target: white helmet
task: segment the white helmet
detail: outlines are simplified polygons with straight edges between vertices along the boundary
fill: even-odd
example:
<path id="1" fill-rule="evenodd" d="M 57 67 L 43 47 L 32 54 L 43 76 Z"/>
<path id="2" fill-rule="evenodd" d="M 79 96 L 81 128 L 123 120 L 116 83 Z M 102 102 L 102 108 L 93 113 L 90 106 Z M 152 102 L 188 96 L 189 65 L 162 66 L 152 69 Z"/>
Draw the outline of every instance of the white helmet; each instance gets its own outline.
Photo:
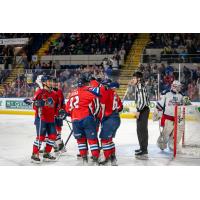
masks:
<path id="1" fill-rule="evenodd" d="M 180 92 L 181 90 L 181 84 L 178 80 L 174 80 L 172 84 L 171 85 L 171 89 L 175 92 Z"/>

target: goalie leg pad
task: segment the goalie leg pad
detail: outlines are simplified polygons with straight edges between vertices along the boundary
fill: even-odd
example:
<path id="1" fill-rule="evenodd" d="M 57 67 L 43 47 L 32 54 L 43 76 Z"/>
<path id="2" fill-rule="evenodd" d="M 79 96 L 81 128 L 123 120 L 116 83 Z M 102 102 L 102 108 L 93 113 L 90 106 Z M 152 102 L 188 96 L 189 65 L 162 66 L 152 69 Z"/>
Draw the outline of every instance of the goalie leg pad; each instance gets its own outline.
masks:
<path id="1" fill-rule="evenodd" d="M 170 120 L 165 120 L 165 124 L 162 132 L 158 138 L 157 142 L 157 146 L 162 150 L 166 149 L 167 148 L 167 144 L 169 140 L 169 137 L 173 130 L 174 126 L 174 122 Z"/>
<path id="2" fill-rule="evenodd" d="M 181 120 L 178 122 L 177 131 L 177 148 L 179 143 L 180 143 L 184 129 L 184 124 L 183 120 Z M 174 148 L 174 132 L 170 135 L 168 145 L 171 150 L 175 149 Z"/>

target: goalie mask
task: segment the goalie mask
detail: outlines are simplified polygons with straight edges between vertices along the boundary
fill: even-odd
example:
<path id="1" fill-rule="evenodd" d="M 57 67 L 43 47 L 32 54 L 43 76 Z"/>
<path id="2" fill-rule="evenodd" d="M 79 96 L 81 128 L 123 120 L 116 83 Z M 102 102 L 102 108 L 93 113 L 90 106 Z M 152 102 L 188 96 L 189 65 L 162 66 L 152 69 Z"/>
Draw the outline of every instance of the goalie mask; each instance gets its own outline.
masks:
<path id="1" fill-rule="evenodd" d="M 171 90 L 174 92 L 179 93 L 181 90 L 181 83 L 179 81 L 175 80 L 175 82 L 174 80 L 171 86 Z"/>

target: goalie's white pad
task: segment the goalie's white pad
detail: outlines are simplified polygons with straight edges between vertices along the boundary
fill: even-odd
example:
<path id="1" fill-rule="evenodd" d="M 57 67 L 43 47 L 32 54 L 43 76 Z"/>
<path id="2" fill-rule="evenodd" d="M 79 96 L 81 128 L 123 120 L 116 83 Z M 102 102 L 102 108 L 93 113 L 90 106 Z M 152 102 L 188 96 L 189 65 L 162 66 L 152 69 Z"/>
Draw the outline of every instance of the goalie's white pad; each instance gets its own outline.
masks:
<path id="1" fill-rule="evenodd" d="M 167 141 L 168 143 L 167 139 L 163 133 L 162 132 L 158 138 L 157 142 L 157 146 L 162 150 L 166 149 L 167 147 Z"/>
<path id="2" fill-rule="evenodd" d="M 167 120 L 165 121 L 165 125 L 161 134 L 158 138 L 157 142 L 157 146 L 162 150 L 166 149 L 167 148 L 167 144 L 169 140 L 169 137 L 172 132 L 174 128 L 174 124 L 173 121 Z"/>
<path id="3" fill-rule="evenodd" d="M 162 111 L 159 111 L 155 108 L 152 115 L 152 120 L 155 121 L 159 121 L 162 115 Z"/>
<path id="4" fill-rule="evenodd" d="M 177 133 L 177 146 L 178 148 L 178 144 L 180 143 L 183 133 L 184 129 L 184 124 L 183 120 L 179 120 L 178 122 Z M 174 130 L 173 133 L 170 135 L 168 145 L 169 149 L 172 150 L 174 149 Z"/>

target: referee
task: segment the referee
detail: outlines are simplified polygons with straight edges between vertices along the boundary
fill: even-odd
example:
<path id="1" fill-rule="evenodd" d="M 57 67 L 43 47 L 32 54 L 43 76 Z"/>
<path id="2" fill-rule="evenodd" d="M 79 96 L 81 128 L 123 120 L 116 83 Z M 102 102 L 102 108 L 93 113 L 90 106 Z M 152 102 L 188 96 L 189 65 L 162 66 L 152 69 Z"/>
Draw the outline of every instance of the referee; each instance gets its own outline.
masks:
<path id="1" fill-rule="evenodd" d="M 149 96 L 146 89 L 145 85 L 142 82 L 142 76 L 143 76 L 141 72 L 135 72 L 133 75 L 132 80 L 132 84 L 135 85 L 135 100 L 137 113 L 136 111 L 137 134 L 140 148 L 136 150 L 135 149 L 135 154 L 136 158 L 141 159 L 147 159 L 148 157 L 148 119 L 150 110 L 149 107 L 150 102 L 149 100 Z"/>

